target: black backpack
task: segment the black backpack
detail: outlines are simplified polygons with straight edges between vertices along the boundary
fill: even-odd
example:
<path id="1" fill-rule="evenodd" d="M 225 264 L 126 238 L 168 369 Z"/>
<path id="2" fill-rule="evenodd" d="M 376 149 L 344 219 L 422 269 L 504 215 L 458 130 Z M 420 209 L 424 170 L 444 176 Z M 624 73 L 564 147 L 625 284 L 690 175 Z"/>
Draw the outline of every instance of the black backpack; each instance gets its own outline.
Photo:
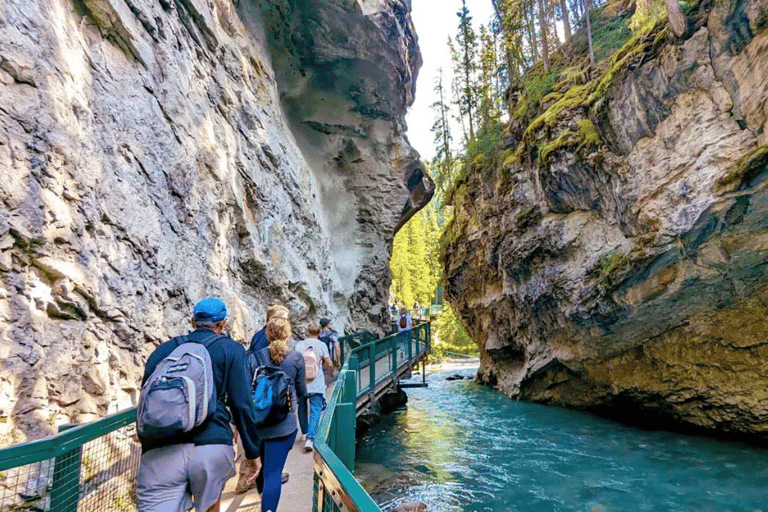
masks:
<path id="1" fill-rule="evenodd" d="M 404 329 L 405 328 L 407 327 L 407 320 L 406 315 L 401 315 L 399 323 L 399 327 Z"/>
<path id="2" fill-rule="evenodd" d="M 268 347 L 252 354 L 256 360 L 256 368 L 253 375 L 252 386 L 252 396 L 257 426 L 261 428 L 270 427 L 276 425 L 285 419 L 291 411 L 291 391 L 292 385 L 289 377 L 281 368 L 272 364 Z"/>

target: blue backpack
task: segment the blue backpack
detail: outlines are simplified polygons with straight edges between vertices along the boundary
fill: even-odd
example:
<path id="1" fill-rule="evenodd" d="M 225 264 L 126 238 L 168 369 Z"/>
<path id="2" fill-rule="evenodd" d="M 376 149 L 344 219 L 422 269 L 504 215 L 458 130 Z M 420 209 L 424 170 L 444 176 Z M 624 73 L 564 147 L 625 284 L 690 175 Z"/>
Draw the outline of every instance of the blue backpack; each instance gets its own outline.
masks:
<path id="1" fill-rule="evenodd" d="M 257 426 L 261 428 L 270 427 L 276 425 L 285 419 L 291 411 L 291 391 L 292 385 L 289 377 L 281 368 L 272 364 L 269 349 L 265 348 L 252 354 L 256 360 L 256 368 L 253 374 L 252 387 L 252 396 Z"/>

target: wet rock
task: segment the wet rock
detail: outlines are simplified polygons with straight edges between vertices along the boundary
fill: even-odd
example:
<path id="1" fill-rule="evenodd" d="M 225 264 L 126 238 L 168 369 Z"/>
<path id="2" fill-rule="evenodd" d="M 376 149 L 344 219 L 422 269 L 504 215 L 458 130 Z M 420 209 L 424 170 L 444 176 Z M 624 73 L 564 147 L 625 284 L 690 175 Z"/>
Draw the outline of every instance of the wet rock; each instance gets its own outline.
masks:
<path id="1" fill-rule="evenodd" d="M 398 408 L 407 404 L 408 399 L 407 395 L 403 390 L 397 390 L 399 391 L 387 393 L 381 397 L 378 403 L 382 414 L 388 414 Z"/>
<path id="2" fill-rule="evenodd" d="M 400 504 L 393 508 L 391 512 L 427 512 L 427 507 L 425 503 L 419 502 L 411 502 L 407 503 Z"/>

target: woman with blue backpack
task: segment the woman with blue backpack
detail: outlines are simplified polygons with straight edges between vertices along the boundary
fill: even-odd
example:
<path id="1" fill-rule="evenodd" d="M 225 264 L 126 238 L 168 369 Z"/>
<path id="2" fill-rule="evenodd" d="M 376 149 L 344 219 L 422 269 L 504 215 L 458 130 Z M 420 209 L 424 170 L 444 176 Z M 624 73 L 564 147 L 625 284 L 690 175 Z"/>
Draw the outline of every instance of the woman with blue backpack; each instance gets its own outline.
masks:
<path id="1" fill-rule="evenodd" d="M 249 355 L 248 364 L 253 376 L 253 399 L 261 448 L 262 467 L 258 475 L 247 473 L 241 477 L 248 488 L 254 479 L 256 487 L 261 496 L 261 512 L 276 512 L 282 488 L 281 476 L 288 454 L 296 439 L 298 428 L 297 417 L 294 412 L 297 408 L 297 399 L 303 400 L 307 395 L 304 358 L 301 353 L 288 349 L 287 342 L 292 334 L 290 323 L 285 317 L 272 317 L 266 327 L 266 336 L 269 342 L 268 346 Z"/>

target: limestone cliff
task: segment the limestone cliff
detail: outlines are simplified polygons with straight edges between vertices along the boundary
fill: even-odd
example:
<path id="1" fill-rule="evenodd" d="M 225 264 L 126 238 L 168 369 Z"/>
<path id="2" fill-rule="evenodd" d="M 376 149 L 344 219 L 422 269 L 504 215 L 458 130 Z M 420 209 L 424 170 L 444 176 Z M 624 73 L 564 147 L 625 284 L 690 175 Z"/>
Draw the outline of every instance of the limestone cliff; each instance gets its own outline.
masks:
<path id="1" fill-rule="evenodd" d="M 621 50 L 594 81 L 578 77 L 542 100 L 542 113 L 529 124 L 513 122 L 506 139 L 506 159 L 491 170 L 474 169 L 453 194 L 456 233 L 446 244 L 447 295 L 482 350 L 478 378 L 517 398 L 591 410 L 634 423 L 750 436 L 755 441 L 768 441 L 768 272 L 768 2 L 740 1 L 702 4 L 689 13 L 689 33 L 675 40 L 663 25 L 647 30 Z"/>
<path id="2" fill-rule="evenodd" d="M 337 330 L 376 326 L 387 314 L 383 308 L 389 281 L 388 259 L 394 230 L 430 195 L 431 184 L 404 136 L 404 111 L 412 100 L 420 58 L 407 0 L 262 0 L 7 0 L 0 5 L 0 445 L 53 433 L 57 424 L 91 419 L 133 404 L 146 355 L 164 338 L 185 330 L 193 303 L 206 296 L 221 296 L 230 308 L 233 337 L 247 340 L 261 324 L 266 306 L 275 299 L 288 304 L 299 331 L 310 317 L 333 316 Z"/>

